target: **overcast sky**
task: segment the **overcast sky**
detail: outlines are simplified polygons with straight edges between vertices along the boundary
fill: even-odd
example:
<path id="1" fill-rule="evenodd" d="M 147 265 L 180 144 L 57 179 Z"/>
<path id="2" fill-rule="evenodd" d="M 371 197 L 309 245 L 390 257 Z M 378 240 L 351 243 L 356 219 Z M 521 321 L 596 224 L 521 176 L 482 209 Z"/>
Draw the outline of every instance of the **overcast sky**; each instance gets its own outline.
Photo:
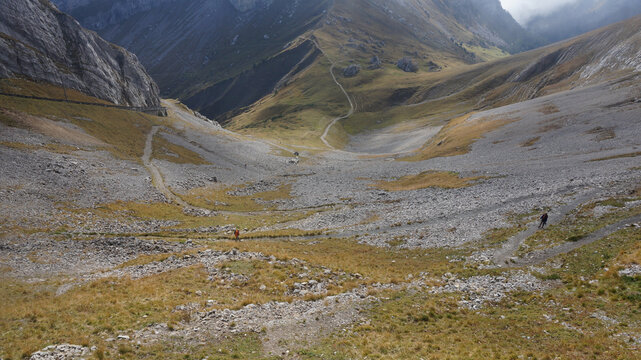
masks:
<path id="1" fill-rule="evenodd" d="M 548 13 L 563 5 L 577 1 L 578 0 L 501 0 L 503 7 L 510 12 L 515 19 L 521 24 L 525 24 L 529 18 L 535 15 Z"/>

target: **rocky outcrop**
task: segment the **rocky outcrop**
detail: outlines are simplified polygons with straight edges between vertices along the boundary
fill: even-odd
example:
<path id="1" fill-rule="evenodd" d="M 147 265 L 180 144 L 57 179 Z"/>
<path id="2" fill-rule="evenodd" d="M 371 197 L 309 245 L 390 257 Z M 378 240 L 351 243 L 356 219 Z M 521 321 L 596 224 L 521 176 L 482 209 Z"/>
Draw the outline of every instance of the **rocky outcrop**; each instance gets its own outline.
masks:
<path id="1" fill-rule="evenodd" d="M 357 76 L 361 69 L 360 65 L 352 64 L 348 66 L 343 70 L 343 76 L 346 77 L 352 77 Z"/>
<path id="2" fill-rule="evenodd" d="M 429 61 L 427 64 L 428 71 L 433 72 L 437 72 L 442 70 L 442 67 L 434 62 L 433 61 Z"/>
<path id="3" fill-rule="evenodd" d="M 418 70 L 418 65 L 417 65 L 413 62 L 412 58 L 406 57 L 401 58 L 403 59 L 398 60 L 397 65 L 397 67 L 406 72 L 417 72 Z"/>
<path id="4" fill-rule="evenodd" d="M 94 33 L 84 29 L 70 16 L 59 11 L 47 0 L 5 0 L 0 15 L 0 78 L 21 77 L 74 89 L 89 95 L 121 105 L 143 107 L 154 107 L 160 104 L 158 87 L 139 62 L 136 56 L 123 49 L 104 40 Z"/>
<path id="5" fill-rule="evenodd" d="M 369 70 L 374 70 L 378 69 L 382 67 L 382 63 L 379 57 L 375 55 L 371 58 L 370 63 L 368 67 Z"/>

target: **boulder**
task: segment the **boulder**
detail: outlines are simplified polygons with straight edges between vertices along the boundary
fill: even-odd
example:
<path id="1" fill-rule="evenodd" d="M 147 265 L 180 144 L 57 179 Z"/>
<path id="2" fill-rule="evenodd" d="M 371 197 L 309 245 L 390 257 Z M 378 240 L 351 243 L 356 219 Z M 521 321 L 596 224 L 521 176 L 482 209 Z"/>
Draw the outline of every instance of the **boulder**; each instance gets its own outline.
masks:
<path id="1" fill-rule="evenodd" d="M 406 57 L 401 58 L 403 59 L 398 60 L 397 65 L 397 67 L 406 72 L 417 72 L 418 70 L 418 65 L 417 65 L 413 62 L 412 58 Z"/>
<path id="2" fill-rule="evenodd" d="M 360 72 L 361 68 L 359 65 L 353 64 L 351 65 L 350 65 L 343 70 L 343 76 L 346 77 L 353 77 L 357 75 Z"/>
<path id="3" fill-rule="evenodd" d="M 382 64 L 381 61 L 378 56 L 373 56 L 370 61 L 370 63 L 368 67 L 369 70 L 375 70 L 381 68 Z"/>
<path id="4" fill-rule="evenodd" d="M 432 61 L 429 61 L 427 65 L 428 67 L 428 71 L 433 72 L 437 72 L 442 70 L 442 68 L 441 66 L 437 64 Z"/>

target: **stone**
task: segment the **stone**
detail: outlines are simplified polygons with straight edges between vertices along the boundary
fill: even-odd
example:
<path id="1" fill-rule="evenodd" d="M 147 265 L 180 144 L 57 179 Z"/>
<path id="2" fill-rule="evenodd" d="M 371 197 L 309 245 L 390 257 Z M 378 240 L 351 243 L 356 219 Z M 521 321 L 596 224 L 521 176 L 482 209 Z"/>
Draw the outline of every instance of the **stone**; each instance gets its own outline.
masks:
<path id="1" fill-rule="evenodd" d="M 351 64 L 343 70 L 343 76 L 346 77 L 354 77 L 359 73 L 361 69 L 359 65 L 353 64 Z"/>
<path id="2" fill-rule="evenodd" d="M 397 65 L 398 68 L 406 72 L 417 72 L 418 70 L 418 65 L 416 65 L 412 59 L 413 58 L 406 57 L 401 58 L 403 59 L 398 60 Z"/>
<path id="3" fill-rule="evenodd" d="M 370 63 L 368 67 L 369 70 L 374 70 L 379 69 L 383 66 L 382 65 L 381 61 L 378 56 L 373 56 L 370 61 Z"/>
<path id="4" fill-rule="evenodd" d="M 89 355 L 89 349 L 86 347 L 78 345 L 63 344 L 59 345 L 52 345 L 45 348 L 39 351 L 34 353 L 30 356 L 30 360 L 39 360 L 78 359 L 85 356 Z"/>

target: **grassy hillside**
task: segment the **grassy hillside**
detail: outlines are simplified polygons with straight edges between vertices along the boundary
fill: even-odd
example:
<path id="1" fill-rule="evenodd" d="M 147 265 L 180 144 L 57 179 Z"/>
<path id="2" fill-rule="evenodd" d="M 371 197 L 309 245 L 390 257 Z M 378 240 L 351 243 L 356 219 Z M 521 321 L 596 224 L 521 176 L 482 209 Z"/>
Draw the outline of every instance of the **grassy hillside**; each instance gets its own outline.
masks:
<path id="1" fill-rule="evenodd" d="M 636 49 L 641 45 L 641 38 L 636 30 L 641 24 L 640 17 L 595 31 L 570 41 L 484 63 L 467 65 L 447 51 L 431 52 L 429 57 L 418 61 L 420 70 L 416 73 L 405 73 L 394 65 L 392 59 L 402 55 L 407 43 L 386 40 L 395 44 L 382 57 L 382 69 L 368 70 L 368 56 L 357 48 L 341 46 L 341 39 L 356 37 L 346 30 L 360 21 L 366 25 L 375 21 L 367 16 L 369 10 L 364 8 L 360 18 L 351 19 L 343 26 L 327 26 L 313 33 L 325 55 L 324 60 L 317 61 L 312 68 L 298 77 L 279 93 L 266 98 L 232 120 L 230 128 L 246 132 L 251 128 L 259 128 L 258 134 L 264 137 L 276 132 L 279 138 L 291 139 L 296 144 L 318 146 L 313 137 L 321 135 L 323 127 L 314 119 L 312 127 L 302 111 L 310 112 L 310 106 L 322 114 L 320 122 L 326 124 L 333 118 L 347 111 L 328 111 L 345 108 L 347 101 L 336 84 L 332 85 L 329 73 L 330 60 L 336 64 L 334 72 L 356 105 L 356 114 L 340 122 L 340 128 L 333 130 L 334 136 L 343 138 L 348 134 L 352 135 L 401 123 L 411 123 L 414 127 L 424 125 L 440 125 L 472 111 L 501 106 L 611 79 L 633 73 L 639 65 Z M 362 70 L 356 77 L 346 78 L 341 75 L 341 69 L 352 63 L 360 64 Z M 425 62 L 433 60 L 443 65 L 443 70 L 436 72 L 425 71 Z M 385 29 L 380 33 L 394 36 L 394 29 Z M 281 113 L 272 113 L 276 106 L 284 106 Z M 317 96 L 309 99 L 306 95 L 312 90 Z M 336 7 L 338 12 L 342 9 L 339 2 Z M 316 87 L 323 89 L 314 91 L 311 84 Z M 378 13 L 371 8 L 373 17 Z M 347 133 L 338 136 L 337 131 Z"/>

